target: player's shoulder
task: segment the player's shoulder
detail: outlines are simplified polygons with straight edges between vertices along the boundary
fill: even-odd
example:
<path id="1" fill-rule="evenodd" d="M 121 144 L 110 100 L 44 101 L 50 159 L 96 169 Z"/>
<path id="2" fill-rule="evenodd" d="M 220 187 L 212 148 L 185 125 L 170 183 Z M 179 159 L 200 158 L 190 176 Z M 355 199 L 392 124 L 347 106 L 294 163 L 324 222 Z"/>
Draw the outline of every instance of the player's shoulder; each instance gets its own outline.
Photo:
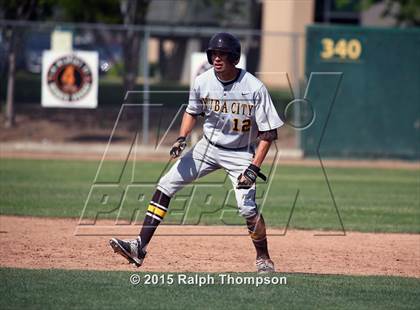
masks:
<path id="1" fill-rule="evenodd" d="M 243 70 L 243 75 L 242 79 L 240 79 L 241 84 L 248 89 L 253 92 L 257 92 L 261 90 L 264 86 L 263 82 L 261 81 L 256 77 L 252 74 L 247 71 Z"/>
<path id="2" fill-rule="evenodd" d="M 200 74 L 195 78 L 195 85 L 201 85 L 205 83 L 210 81 L 214 76 L 214 71 L 212 66 L 211 68 Z"/>

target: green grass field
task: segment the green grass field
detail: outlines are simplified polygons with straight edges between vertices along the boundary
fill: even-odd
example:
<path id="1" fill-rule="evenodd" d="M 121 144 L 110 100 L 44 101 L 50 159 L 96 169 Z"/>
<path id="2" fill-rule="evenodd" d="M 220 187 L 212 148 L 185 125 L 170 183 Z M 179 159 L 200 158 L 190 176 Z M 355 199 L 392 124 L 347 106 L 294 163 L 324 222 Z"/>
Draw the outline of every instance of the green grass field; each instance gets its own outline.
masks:
<path id="1" fill-rule="evenodd" d="M 10 269 L 0 267 L 0 309 L 64 309 L 68 308 L 89 309 L 295 309 L 315 308 L 320 309 L 418 309 L 420 302 L 420 279 L 395 277 L 298 274 L 276 274 L 287 277 L 287 285 L 222 285 L 218 283 L 202 287 L 195 285 L 142 285 L 134 286 L 129 283 L 130 272 Z M 122 197 L 125 202 L 121 217 L 130 219 L 138 208 L 142 219 L 144 208 L 166 163 L 137 163 L 135 167 L 130 164 L 123 171 L 121 162 L 112 161 L 106 162 L 98 176 L 99 183 L 90 191 L 99 162 L 89 161 L 0 159 L 0 214 L 5 215 L 56 217 L 80 217 L 89 193 L 90 197 L 84 214 L 91 218 L 99 214 L 99 218 L 116 218 Z M 420 233 L 419 185 L 420 179 L 419 171 L 401 170 L 335 168 L 326 170 L 333 195 L 346 230 L 378 232 L 399 232 Z M 271 176 L 273 181 L 269 189 L 267 184 L 258 184 L 258 201 L 263 208 L 266 220 L 271 227 L 285 227 L 290 217 L 290 227 L 305 229 L 341 229 L 322 170 L 316 167 L 279 166 Z M 243 220 L 236 214 L 233 200 L 229 198 L 221 221 L 221 207 L 231 185 L 222 172 L 218 172 L 199 181 L 186 223 L 193 224 L 219 224 L 226 223 L 243 225 Z M 166 223 L 179 223 L 185 213 L 185 197 L 189 197 L 193 188 L 185 188 L 173 202 Z M 239 277 L 256 275 L 241 273 L 231 275 Z M 261 203 L 265 193 L 267 197 L 266 204 Z M 266 165 L 263 170 L 268 173 L 270 168 Z M 290 215 L 295 201 L 294 213 Z M 104 204 L 104 195 L 109 195 Z M 137 273 L 144 278 L 147 274 Z"/>
<path id="2" fill-rule="evenodd" d="M 346 230 L 378 232 L 397 232 L 420 233 L 420 170 L 398 170 L 355 168 L 330 168 L 326 171 L 336 205 Z M 80 217 L 92 185 L 100 161 L 36 160 L 0 159 L 0 213 L 4 215 L 20 215 L 58 217 Z M 290 228 L 311 229 L 340 230 L 341 226 L 322 170 L 318 167 L 278 166 L 272 177 L 273 181 L 269 190 L 267 184 L 259 184 L 257 192 L 258 201 L 270 227 L 285 227 L 290 219 Z M 156 183 L 165 167 L 165 163 L 137 163 L 133 168 L 129 162 L 124 171 L 121 161 L 104 162 L 97 181 L 103 182 L 92 189 L 84 214 L 85 218 L 116 218 L 122 198 L 124 202 L 120 217 L 132 219 L 137 209 L 141 221 L 148 201 Z M 227 204 L 222 207 L 231 185 L 222 172 L 217 172 L 202 179 L 196 183 L 195 194 L 186 218 L 186 198 L 191 195 L 193 187 L 185 188 L 171 203 L 170 211 L 165 219 L 166 223 L 179 223 L 183 220 L 188 224 L 222 224 L 243 225 L 243 219 L 237 214 L 234 200 L 232 194 L 227 200 Z M 104 195 L 108 195 L 107 203 L 102 202 Z M 265 193 L 267 197 L 264 205 L 262 201 Z M 263 170 L 268 173 L 270 168 L 266 166 Z M 299 195 L 294 206 L 297 190 Z M 140 195 L 143 200 L 139 202 Z"/>
<path id="3" fill-rule="evenodd" d="M 411 278 L 387 277 L 376 277 L 332 276 L 297 274 L 281 274 L 287 277 L 287 285 L 275 285 L 271 284 L 259 286 L 251 285 L 223 285 L 217 280 L 214 285 L 203 286 L 179 284 L 167 285 L 131 285 L 129 281 L 131 272 L 72 271 L 64 270 L 29 270 L 0 268 L 0 277 L 2 281 L 0 288 L 0 309 L 21 309 L 25 308 L 38 309 L 65 309 L 69 308 L 82 309 L 292 309 L 417 309 L 420 302 L 420 280 Z M 256 275 L 243 273 L 230 275 L 240 277 Z M 144 279 L 145 274 L 137 273 Z M 218 274 L 210 274 L 217 279 Z M 176 280 L 178 274 L 172 274 Z"/>

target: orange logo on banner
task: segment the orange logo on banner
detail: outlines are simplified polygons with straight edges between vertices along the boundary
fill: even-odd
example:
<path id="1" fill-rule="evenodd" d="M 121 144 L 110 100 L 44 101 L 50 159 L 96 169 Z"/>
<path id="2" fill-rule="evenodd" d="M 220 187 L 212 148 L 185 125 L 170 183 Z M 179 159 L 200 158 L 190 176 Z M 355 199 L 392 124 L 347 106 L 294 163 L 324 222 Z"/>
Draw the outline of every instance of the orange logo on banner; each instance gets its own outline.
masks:
<path id="1" fill-rule="evenodd" d="M 92 72 L 88 65 L 81 59 L 72 54 L 58 59 L 53 63 L 48 71 L 48 85 L 52 93 L 61 100 L 68 101 L 77 101 L 84 97 L 90 90 L 92 82 Z"/>

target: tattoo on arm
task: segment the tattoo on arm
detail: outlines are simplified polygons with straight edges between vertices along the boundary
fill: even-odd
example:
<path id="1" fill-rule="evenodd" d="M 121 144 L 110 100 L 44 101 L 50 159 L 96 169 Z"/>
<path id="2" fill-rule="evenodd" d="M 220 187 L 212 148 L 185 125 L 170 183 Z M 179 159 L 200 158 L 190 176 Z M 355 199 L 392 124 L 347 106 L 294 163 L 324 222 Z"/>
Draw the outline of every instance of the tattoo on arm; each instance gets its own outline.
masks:
<path id="1" fill-rule="evenodd" d="M 277 135 L 277 129 L 272 129 L 274 130 L 264 131 L 259 131 L 258 134 L 258 139 L 261 140 L 272 141 L 277 140 L 278 136 Z"/>

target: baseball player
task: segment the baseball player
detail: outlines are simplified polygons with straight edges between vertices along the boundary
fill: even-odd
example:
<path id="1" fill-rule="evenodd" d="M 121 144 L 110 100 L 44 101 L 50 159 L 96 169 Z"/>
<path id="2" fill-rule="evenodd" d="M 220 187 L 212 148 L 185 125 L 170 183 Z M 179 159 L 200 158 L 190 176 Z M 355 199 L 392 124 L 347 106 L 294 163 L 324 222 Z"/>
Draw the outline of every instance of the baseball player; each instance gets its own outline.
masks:
<path id="1" fill-rule="evenodd" d="M 265 178 L 260 169 L 272 142 L 277 139 L 277 129 L 284 124 L 278 115 L 267 90 L 263 83 L 246 71 L 236 68 L 240 58 L 241 48 L 239 40 L 230 34 L 221 32 L 214 35 L 209 42 L 206 52 L 208 61 L 213 67 L 196 78 L 190 92 L 189 102 L 183 117 L 178 137 L 169 153 L 172 158 L 179 158 L 186 146 L 186 138 L 191 132 L 198 117 L 204 117 L 203 137 L 190 151 L 180 158 L 160 180 L 148 207 L 142 228 L 137 239 L 127 240 L 111 239 L 110 244 L 114 251 L 121 255 L 137 267 L 141 266 L 146 254 L 146 249 L 155 231 L 167 212 L 171 198 L 186 185 L 218 169 L 225 169 L 233 185 L 239 213 L 245 218 L 249 233 L 256 250 L 256 268 L 259 273 L 275 272 L 274 264 L 270 257 L 267 244 L 266 229 L 263 216 L 258 210 L 255 199 L 257 177 Z"/>

